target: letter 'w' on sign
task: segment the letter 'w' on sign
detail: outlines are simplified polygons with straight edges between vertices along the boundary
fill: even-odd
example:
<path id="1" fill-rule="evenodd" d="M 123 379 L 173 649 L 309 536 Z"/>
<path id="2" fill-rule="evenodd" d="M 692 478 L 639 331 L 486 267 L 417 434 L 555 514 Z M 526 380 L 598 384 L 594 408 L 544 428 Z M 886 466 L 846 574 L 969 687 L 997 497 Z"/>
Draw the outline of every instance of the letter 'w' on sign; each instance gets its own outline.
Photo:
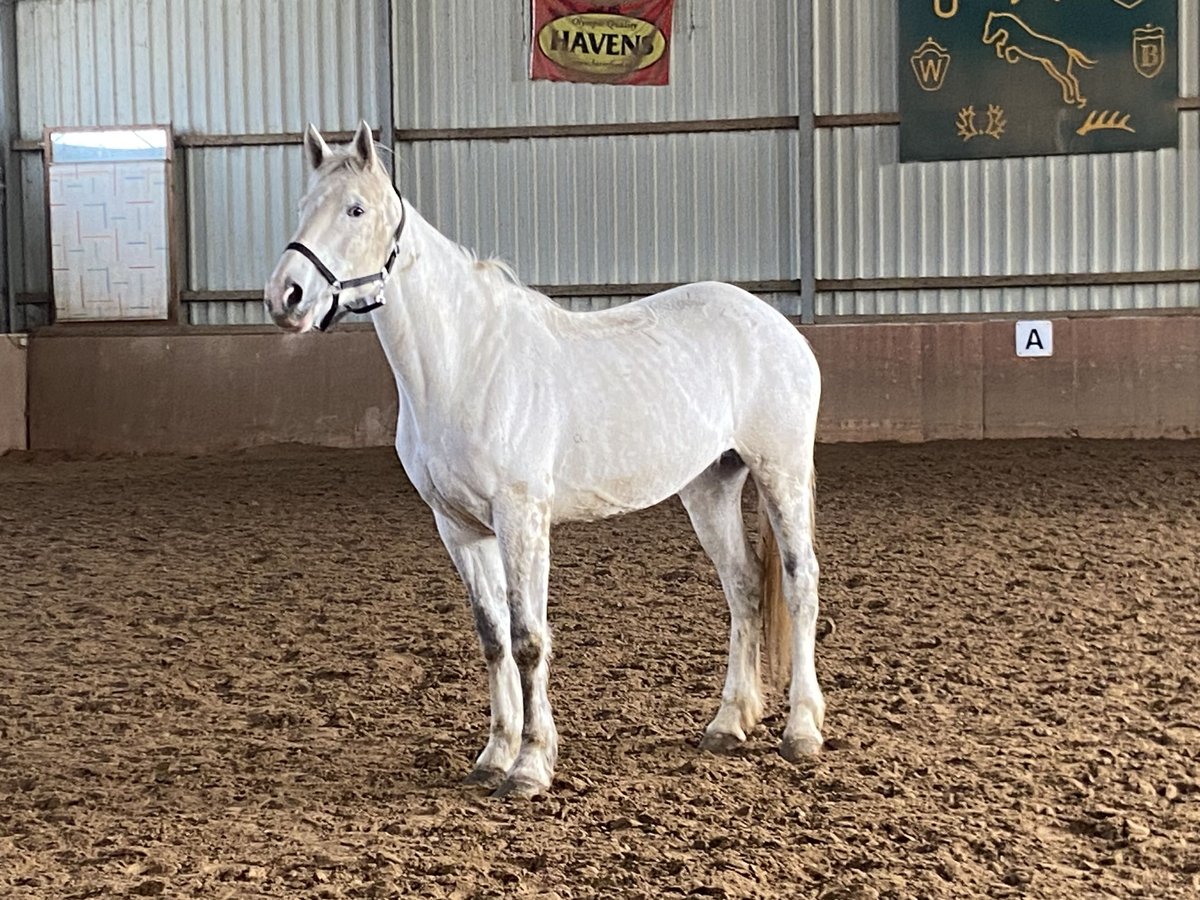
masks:
<path id="1" fill-rule="evenodd" d="M 919 85 L 923 90 L 933 92 L 941 89 L 945 82 L 951 60 L 949 52 L 930 36 L 909 58 Z"/>
<path id="2" fill-rule="evenodd" d="M 1017 357 L 1049 357 L 1053 355 L 1053 322 L 1046 320 L 1025 320 L 1016 322 L 1015 335 L 1015 348 Z"/>

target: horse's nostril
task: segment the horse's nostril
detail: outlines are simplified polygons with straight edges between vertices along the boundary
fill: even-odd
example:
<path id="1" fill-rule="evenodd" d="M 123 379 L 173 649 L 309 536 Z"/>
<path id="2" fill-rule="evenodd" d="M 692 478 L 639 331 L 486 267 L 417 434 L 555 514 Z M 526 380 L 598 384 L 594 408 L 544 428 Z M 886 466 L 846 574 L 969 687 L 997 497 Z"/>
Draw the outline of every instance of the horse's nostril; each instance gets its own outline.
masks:
<path id="1" fill-rule="evenodd" d="M 300 304 L 303 298 L 303 292 L 302 287 L 298 284 L 292 284 L 285 293 L 285 304 L 290 308 L 294 308 Z"/>

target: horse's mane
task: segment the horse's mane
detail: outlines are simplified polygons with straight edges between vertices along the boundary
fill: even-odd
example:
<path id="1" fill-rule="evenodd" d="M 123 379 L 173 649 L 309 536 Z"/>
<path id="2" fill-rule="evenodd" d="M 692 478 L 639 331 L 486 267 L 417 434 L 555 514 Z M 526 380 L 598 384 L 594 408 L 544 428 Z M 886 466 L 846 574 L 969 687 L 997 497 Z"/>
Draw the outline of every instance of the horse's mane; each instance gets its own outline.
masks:
<path id="1" fill-rule="evenodd" d="M 497 257 L 480 257 L 476 251 L 459 243 L 458 248 L 464 255 L 472 266 L 481 276 L 498 276 L 511 285 L 526 290 L 531 290 L 521 280 L 509 263 Z"/>

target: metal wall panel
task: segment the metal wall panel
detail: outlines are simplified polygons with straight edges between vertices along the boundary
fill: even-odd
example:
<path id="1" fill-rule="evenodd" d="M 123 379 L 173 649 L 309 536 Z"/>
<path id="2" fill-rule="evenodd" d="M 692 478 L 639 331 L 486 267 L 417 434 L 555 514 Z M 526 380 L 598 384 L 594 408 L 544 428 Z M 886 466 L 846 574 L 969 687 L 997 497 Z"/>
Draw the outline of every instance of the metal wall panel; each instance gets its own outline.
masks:
<path id="1" fill-rule="evenodd" d="M 824 130 L 817 137 L 818 220 L 828 224 L 817 232 L 817 278 L 861 278 L 1143 271 L 1200 267 L 1200 116 L 1190 113 L 1182 116 L 1181 149 L 1152 152 L 907 164 L 897 163 L 898 130 L 886 127 Z"/>
<path id="2" fill-rule="evenodd" d="M 208 301 L 200 303 L 187 303 L 187 324 L 202 326 L 232 325 L 262 325 L 269 324 L 270 320 L 266 313 L 263 303 L 259 301 Z"/>
<path id="3" fill-rule="evenodd" d="M 378 73 L 387 38 L 376 33 L 376 0 L 17 0 L 20 137 L 40 141 L 44 125 L 75 126 L 171 123 L 177 135 L 226 135 L 298 132 L 311 120 L 327 130 L 351 130 L 361 118 L 380 120 Z M 176 162 L 187 170 L 187 202 L 177 209 L 187 220 L 187 288 L 199 290 L 244 289 L 262 284 L 293 222 L 302 181 L 300 148 L 294 147 L 226 147 L 182 150 Z M 22 169 L 23 199 L 28 225 L 24 256 L 15 281 L 19 292 L 47 292 L 41 156 L 24 154 Z M 242 322 L 256 304 L 219 304 L 210 309 L 191 309 L 193 315 L 207 321 Z"/>
<path id="4" fill-rule="evenodd" d="M 20 233 L 13 233 L 13 227 L 20 219 L 19 192 L 14 185 L 19 179 L 19 160 L 11 155 L 10 148 L 17 129 L 16 115 L 17 69 L 15 64 L 16 28 L 15 7 L 10 3 L 0 3 L 0 333 L 15 331 L 19 325 L 10 278 L 10 255 L 19 252 Z M 10 182 L 14 184 L 13 190 L 8 189 Z"/>
<path id="5" fill-rule="evenodd" d="M 677 4 L 672 35 L 670 86 L 646 88 L 530 81 L 527 74 L 531 25 L 529 2 L 480 2 L 476 0 L 395 0 L 395 38 L 397 127 L 406 129 L 649 122 L 796 115 L 796 8 L 794 2 L 729 2 L 725 0 L 683 0 Z"/>
<path id="6" fill-rule="evenodd" d="M 10 157 L 11 167 L 7 175 L 8 202 L 14 207 L 9 209 L 11 234 L 8 275 L 13 296 L 29 293 L 44 293 L 49 291 L 50 263 L 48 253 L 44 171 L 41 156 L 14 152 Z M 14 308 L 13 329 L 20 330 L 43 324 L 45 317 L 42 308 L 18 304 Z M 13 216 L 19 217 L 15 222 Z"/>
<path id="7" fill-rule="evenodd" d="M 193 149 L 186 157 L 186 190 L 187 230 L 189 235 L 187 285 L 188 290 L 239 290 L 263 285 L 298 222 L 298 207 L 308 176 L 300 146 L 284 146 Z"/>
<path id="8" fill-rule="evenodd" d="M 14 324 L 14 330 L 20 332 L 27 332 L 49 324 L 49 307 L 45 304 L 21 304 L 16 307 L 16 320 Z"/>
<path id="9" fill-rule="evenodd" d="M 192 149 L 187 154 L 185 182 L 188 233 L 186 286 L 188 290 L 237 291 L 257 288 L 264 285 L 298 222 L 298 207 L 310 175 L 300 146 L 294 145 Z M 221 301 L 190 302 L 186 306 L 190 325 L 262 325 L 270 322 L 260 299 Z M 346 321 L 355 321 L 360 317 L 350 316 Z"/>
<path id="10" fill-rule="evenodd" d="M 398 147 L 398 180 L 405 195 L 437 229 L 485 256 L 495 254 L 511 262 L 524 281 L 537 284 L 607 284 L 686 281 L 710 278 L 739 281 L 795 278 L 798 238 L 791 225 L 794 220 L 796 134 L 792 132 L 743 132 L 496 141 L 422 142 Z"/>
<path id="11" fill-rule="evenodd" d="M 1050 157 L 899 165 L 895 127 L 824 128 L 818 132 L 815 151 L 817 203 L 816 276 L 823 279 L 1129 272 L 1200 268 L 1200 114 L 1182 112 L 1180 149 L 1148 153 Z M 814 90 L 817 115 L 896 112 L 896 4 L 861 0 L 815 0 Z M 834 316 L 983 313 L 1196 307 L 1199 288 L 1188 284 L 1135 287 L 854 292 L 825 293 L 818 298 L 817 315 Z M 1180 77 L 1183 96 L 1200 95 L 1200 0 L 1181 0 Z"/>
<path id="12" fill-rule="evenodd" d="M 1181 96 L 1200 97 L 1200 0 L 1181 0 L 1179 48 L 1180 46 L 1180 64 L 1179 68 Z"/>
<path id="13" fill-rule="evenodd" d="M 19 185 L 22 207 L 22 239 L 20 243 L 21 254 L 18 258 L 9 260 L 12 267 L 10 273 L 16 293 L 41 293 L 49 291 L 50 267 L 48 248 L 48 230 L 44 167 L 40 155 L 14 154 L 14 161 L 19 158 Z"/>
<path id="14" fill-rule="evenodd" d="M 897 110 L 896 60 L 897 4 L 913 0 L 892 0 L 886 3 L 875 0 L 799 0 L 814 3 L 813 85 L 815 115 L 893 113 Z"/>
<path id="15" fill-rule="evenodd" d="M 373 0 L 50 0 L 19 0 L 17 8 L 20 63 L 21 137 L 41 140 L 43 125 L 172 124 L 177 133 L 222 134 L 297 132 L 310 120 L 327 129 L 349 130 L 362 118 L 377 120 L 376 86 L 377 46 Z"/>
<path id="16" fill-rule="evenodd" d="M 429 219 L 464 244 L 507 258 L 530 283 L 577 284 L 672 281 L 711 277 L 743 281 L 793 279 L 800 273 L 796 215 L 798 135 L 763 131 L 630 137 L 412 143 L 400 146 L 400 182 Z M 1181 150 L 1147 154 L 898 165 L 894 128 L 821 129 L 816 143 L 818 279 L 1126 271 L 1200 267 L 1200 113 L 1184 112 Z M 379 122 L 380 13 L 376 0 L 17 0 L 21 138 L 40 139 L 43 125 L 171 122 L 180 134 L 295 132 L 311 118 L 327 129 L 350 129 L 362 117 Z M 529 5 L 471 0 L 393 0 L 396 126 L 404 129 L 654 122 L 792 115 L 798 112 L 797 2 L 814 2 L 814 93 L 816 114 L 895 113 L 897 64 L 894 37 L 898 0 L 797 0 L 779 4 L 681 0 L 677 5 L 670 87 L 637 89 L 528 81 Z M 195 290 L 247 290 L 260 286 L 290 231 L 304 178 L 299 147 L 187 149 L 177 161 L 186 190 L 180 209 L 188 231 L 186 287 Z M 820 297 L 822 315 L 1001 312 L 1196 306 L 1195 285 L 1157 287 L 837 293 Z M 42 160 L 23 153 L 19 169 L 25 239 L 22 253 L 9 263 L 16 292 L 47 291 Z M 1200 0 L 1181 0 L 1181 92 L 1200 95 Z M 190 305 L 193 322 L 259 322 L 259 303 Z M 564 299 L 566 305 L 597 307 L 623 301 L 620 297 Z"/>

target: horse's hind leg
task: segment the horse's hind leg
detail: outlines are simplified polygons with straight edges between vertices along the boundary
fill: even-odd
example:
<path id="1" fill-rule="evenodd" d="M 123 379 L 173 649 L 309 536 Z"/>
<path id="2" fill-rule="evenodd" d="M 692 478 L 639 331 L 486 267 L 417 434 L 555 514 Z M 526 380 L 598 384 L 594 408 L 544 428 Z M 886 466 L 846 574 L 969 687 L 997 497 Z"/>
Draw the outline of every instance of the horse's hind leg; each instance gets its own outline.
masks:
<path id="1" fill-rule="evenodd" d="M 464 529 L 443 516 L 435 514 L 440 535 L 466 587 L 488 671 L 491 702 L 491 721 L 488 741 L 467 781 L 495 786 L 500 783 L 516 758 L 519 749 L 523 715 L 520 683 L 512 651 L 504 572 L 497 539 L 489 534 Z"/>
<path id="2" fill-rule="evenodd" d="M 754 469 L 756 483 L 765 501 L 782 559 L 784 593 L 792 620 L 792 669 L 789 696 L 789 716 L 780 747 L 781 755 L 793 762 L 818 752 L 823 742 L 821 733 L 825 707 L 815 668 L 815 643 L 818 608 L 818 583 L 819 571 L 814 544 L 814 471 L 811 461 L 799 472 L 784 472 L 765 465 Z"/>
<path id="3" fill-rule="evenodd" d="M 1061 91 L 1063 102 L 1074 105 L 1077 103 L 1079 88 L 1077 80 L 1070 76 L 1064 76 L 1049 59 L 1039 57 L 1037 60 L 1049 76 L 1059 84 Z"/>
<path id="4" fill-rule="evenodd" d="M 730 451 L 679 492 L 702 547 L 714 562 L 728 602 L 731 618 L 728 668 L 719 711 L 707 728 L 701 745 L 707 750 L 727 751 L 740 744 L 761 719 L 763 710 L 759 680 L 759 637 L 761 628 L 759 572 L 746 533 L 741 510 L 741 495 L 749 471 L 736 453 Z"/>

